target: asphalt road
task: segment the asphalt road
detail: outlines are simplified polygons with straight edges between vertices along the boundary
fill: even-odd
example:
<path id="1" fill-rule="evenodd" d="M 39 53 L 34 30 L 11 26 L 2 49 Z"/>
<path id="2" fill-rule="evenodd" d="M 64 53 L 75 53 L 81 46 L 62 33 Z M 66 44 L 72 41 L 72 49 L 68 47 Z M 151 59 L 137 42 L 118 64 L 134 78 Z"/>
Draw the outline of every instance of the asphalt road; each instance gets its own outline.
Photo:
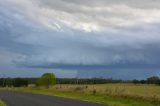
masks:
<path id="1" fill-rule="evenodd" d="M 62 97 L 50 96 L 37 94 L 27 93 L 20 92 L 8 91 L 0 91 L 0 99 L 2 99 L 7 105 L 8 106 L 105 106 L 103 105 L 92 103 L 86 102 L 78 100 L 68 99 Z"/>

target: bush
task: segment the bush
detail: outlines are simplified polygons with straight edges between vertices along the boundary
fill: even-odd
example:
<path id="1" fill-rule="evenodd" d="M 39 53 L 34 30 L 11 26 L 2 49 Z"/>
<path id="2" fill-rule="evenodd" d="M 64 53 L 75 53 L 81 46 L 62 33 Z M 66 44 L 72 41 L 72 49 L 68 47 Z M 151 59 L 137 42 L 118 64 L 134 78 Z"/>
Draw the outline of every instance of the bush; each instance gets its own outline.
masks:
<path id="1" fill-rule="evenodd" d="M 95 88 L 92 92 L 93 95 L 95 95 L 97 91 L 96 90 Z"/>
<path id="2" fill-rule="evenodd" d="M 82 91 L 83 89 L 83 87 L 77 87 L 73 90 L 76 91 Z"/>
<path id="3" fill-rule="evenodd" d="M 56 83 L 55 75 L 52 73 L 46 73 L 44 74 L 38 79 L 36 84 L 39 86 L 44 86 L 48 88 L 50 85 L 55 85 Z"/>

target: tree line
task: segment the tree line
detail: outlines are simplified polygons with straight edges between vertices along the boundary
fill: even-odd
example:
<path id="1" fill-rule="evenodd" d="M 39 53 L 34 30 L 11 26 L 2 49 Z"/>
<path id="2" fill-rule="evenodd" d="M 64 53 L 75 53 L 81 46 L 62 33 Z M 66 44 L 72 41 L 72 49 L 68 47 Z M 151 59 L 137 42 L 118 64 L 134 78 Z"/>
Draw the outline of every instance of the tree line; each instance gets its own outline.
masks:
<path id="1" fill-rule="evenodd" d="M 16 87 L 27 86 L 30 84 L 34 84 L 38 86 L 41 85 L 49 86 L 51 84 L 99 84 L 116 83 L 126 83 L 143 84 L 156 84 L 160 85 L 160 77 L 156 76 L 150 77 L 145 80 L 135 80 L 137 79 L 131 80 L 117 80 L 110 78 L 106 79 L 108 78 L 55 78 L 54 74 L 52 75 L 50 75 L 46 73 L 47 74 L 43 74 L 40 78 L 0 78 L 0 86 L 4 86 L 3 87 L 7 86 L 11 87 L 12 86 Z"/>

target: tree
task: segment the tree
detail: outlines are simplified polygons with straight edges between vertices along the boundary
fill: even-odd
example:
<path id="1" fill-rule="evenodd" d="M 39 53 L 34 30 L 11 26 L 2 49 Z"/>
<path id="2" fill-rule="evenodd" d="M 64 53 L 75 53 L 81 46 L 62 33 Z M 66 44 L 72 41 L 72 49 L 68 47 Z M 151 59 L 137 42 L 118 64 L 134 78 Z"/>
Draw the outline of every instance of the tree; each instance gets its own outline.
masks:
<path id="1" fill-rule="evenodd" d="M 139 83 L 139 81 L 135 79 L 132 81 L 132 83 L 137 84 Z"/>
<path id="2" fill-rule="evenodd" d="M 151 76 L 153 77 L 147 78 L 147 83 L 152 84 L 159 84 L 160 80 L 160 78 L 157 76 Z"/>
<path id="3" fill-rule="evenodd" d="M 15 78 L 13 81 L 13 86 L 15 87 L 28 86 L 28 81 L 26 79 L 22 78 Z"/>
<path id="4" fill-rule="evenodd" d="M 54 74 L 52 73 L 44 73 L 37 81 L 37 85 L 40 86 L 46 86 L 47 88 L 52 85 L 55 85 L 56 83 L 56 79 Z"/>

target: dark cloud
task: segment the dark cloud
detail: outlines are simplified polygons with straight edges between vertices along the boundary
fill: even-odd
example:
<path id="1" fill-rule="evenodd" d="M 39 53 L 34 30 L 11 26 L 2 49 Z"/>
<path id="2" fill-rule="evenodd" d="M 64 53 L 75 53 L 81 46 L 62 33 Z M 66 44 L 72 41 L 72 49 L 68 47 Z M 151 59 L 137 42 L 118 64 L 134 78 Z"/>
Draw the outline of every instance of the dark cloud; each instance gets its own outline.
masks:
<path id="1" fill-rule="evenodd" d="M 158 71 L 148 73 L 148 70 L 144 71 L 147 68 L 156 70 L 160 69 L 160 49 L 159 44 L 160 40 L 159 31 L 160 26 L 159 15 L 160 10 L 157 5 L 157 1 L 153 2 L 148 0 L 142 4 L 139 3 L 140 1 L 131 2 L 126 0 L 120 1 L 107 1 L 103 0 L 98 2 L 95 0 L 91 1 L 70 1 L 66 0 L 54 1 L 46 0 L 48 1 L 35 0 L 37 1 L 13 0 L 14 1 L 7 0 L 5 1 L 0 1 L 0 66 L 0 70 L 4 69 L 9 70 L 24 69 L 41 70 L 46 69 L 73 70 L 74 76 L 78 75 L 83 77 L 82 72 L 86 70 L 86 76 L 90 77 L 89 73 L 95 73 L 91 75 L 99 77 L 104 73 L 102 77 L 108 77 L 107 72 L 112 77 L 120 78 L 125 73 L 131 76 L 131 78 L 139 78 L 139 73 L 144 73 L 143 78 L 149 75 L 157 74 Z M 97 71 L 100 70 L 109 70 L 113 70 L 113 73 L 109 71 Z M 3 62 L 4 58 L 6 59 L 5 66 Z M 7 64 L 12 67 L 7 69 Z M 136 73 L 132 76 L 130 73 Z M 67 75 L 72 72 L 68 71 Z M 124 69 L 126 71 L 120 71 Z"/>

